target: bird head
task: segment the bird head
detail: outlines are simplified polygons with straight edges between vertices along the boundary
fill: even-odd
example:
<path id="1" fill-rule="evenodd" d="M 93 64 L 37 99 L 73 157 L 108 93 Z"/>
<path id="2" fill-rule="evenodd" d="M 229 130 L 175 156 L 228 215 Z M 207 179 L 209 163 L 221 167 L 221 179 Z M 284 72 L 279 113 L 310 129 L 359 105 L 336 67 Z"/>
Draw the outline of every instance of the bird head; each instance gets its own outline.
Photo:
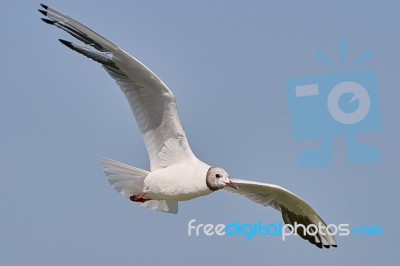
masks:
<path id="1" fill-rule="evenodd" d="M 227 187 L 231 187 L 235 189 L 238 189 L 237 185 L 230 180 L 230 177 L 228 173 L 223 168 L 217 167 L 210 167 L 208 171 L 207 170 L 206 181 L 207 186 L 210 190 L 214 191 Z"/>

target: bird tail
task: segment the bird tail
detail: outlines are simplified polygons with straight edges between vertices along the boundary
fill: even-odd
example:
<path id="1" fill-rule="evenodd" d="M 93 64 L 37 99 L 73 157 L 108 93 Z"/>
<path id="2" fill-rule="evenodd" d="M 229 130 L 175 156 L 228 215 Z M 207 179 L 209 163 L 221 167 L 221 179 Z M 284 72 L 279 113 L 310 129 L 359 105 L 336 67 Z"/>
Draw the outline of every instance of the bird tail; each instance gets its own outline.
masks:
<path id="1" fill-rule="evenodd" d="M 124 164 L 120 162 L 107 158 L 102 158 L 102 162 L 103 170 L 107 178 L 107 179 L 114 189 L 120 193 L 125 197 L 129 199 L 133 195 L 137 195 L 143 192 L 144 180 L 149 173 L 148 171 L 144 170 Z M 178 201 L 158 200 L 149 200 L 139 204 L 143 206 L 151 209 L 169 213 L 177 213 L 178 209 Z"/>

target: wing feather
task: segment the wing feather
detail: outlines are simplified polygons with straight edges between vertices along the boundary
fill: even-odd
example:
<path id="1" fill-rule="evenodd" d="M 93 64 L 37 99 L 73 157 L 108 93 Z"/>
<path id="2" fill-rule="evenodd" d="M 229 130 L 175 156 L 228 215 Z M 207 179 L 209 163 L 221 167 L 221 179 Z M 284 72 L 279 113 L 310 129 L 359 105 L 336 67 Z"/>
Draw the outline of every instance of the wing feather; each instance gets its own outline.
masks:
<path id="1" fill-rule="evenodd" d="M 60 40 L 63 44 L 77 52 L 82 54 L 102 64 L 103 67 L 116 82 L 126 96 L 141 132 L 149 155 L 151 170 L 162 168 L 174 164 L 182 162 L 182 160 L 191 159 L 195 157 L 192 152 L 181 124 L 174 96 L 168 88 L 154 73 L 138 60 L 127 53 L 89 28 L 69 17 L 42 4 L 43 10 L 38 10 L 48 18 L 42 20 L 61 29 L 83 42 L 87 46 L 81 46 L 64 40 Z"/>
<path id="2" fill-rule="evenodd" d="M 226 187 L 224 190 L 241 195 L 255 202 L 264 206 L 271 207 L 281 212 L 283 220 L 286 224 L 290 224 L 294 227 L 296 223 L 303 225 L 307 228 L 310 225 L 320 226 L 320 230 L 316 233 L 311 232 L 311 234 L 304 231 L 302 227 L 298 227 L 297 234 L 306 240 L 320 248 L 324 247 L 327 248 L 337 246 L 335 238 L 328 230 L 326 223 L 322 219 L 315 211 L 312 207 L 308 205 L 305 201 L 293 193 L 279 186 L 271 184 L 257 182 L 238 179 L 231 179 L 238 187 L 240 189 L 234 189 L 230 187 Z"/>

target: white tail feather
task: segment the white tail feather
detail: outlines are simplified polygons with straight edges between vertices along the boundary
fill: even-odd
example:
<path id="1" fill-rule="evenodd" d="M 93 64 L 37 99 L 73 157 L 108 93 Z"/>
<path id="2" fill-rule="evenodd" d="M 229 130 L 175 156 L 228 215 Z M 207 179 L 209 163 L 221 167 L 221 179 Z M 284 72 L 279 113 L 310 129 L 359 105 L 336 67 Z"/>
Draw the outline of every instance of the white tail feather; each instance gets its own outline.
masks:
<path id="1" fill-rule="evenodd" d="M 162 211 L 163 212 L 176 214 L 178 211 L 178 203 L 177 201 L 167 200 L 150 200 L 143 203 L 139 203 L 143 206 L 154 210 Z"/>
<path id="2" fill-rule="evenodd" d="M 102 158 L 103 170 L 107 177 L 107 179 L 114 189 L 121 193 L 125 197 L 129 199 L 131 195 L 136 195 L 140 194 L 143 190 L 145 177 L 149 174 L 149 172 L 135 167 L 130 166 L 114 160 L 107 158 Z M 140 203 L 140 205 L 151 209 L 169 213 L 178 213 L 178 201 L 154 200 L 150 200 L 143 203 Z"/>

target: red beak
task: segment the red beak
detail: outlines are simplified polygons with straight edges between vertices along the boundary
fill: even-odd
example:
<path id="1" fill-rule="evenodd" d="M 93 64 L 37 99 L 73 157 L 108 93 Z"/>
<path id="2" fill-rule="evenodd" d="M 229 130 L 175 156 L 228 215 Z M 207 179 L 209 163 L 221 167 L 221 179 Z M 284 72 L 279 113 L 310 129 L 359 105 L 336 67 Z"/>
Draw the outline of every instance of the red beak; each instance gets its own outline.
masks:
<path id="1" fill-rule="evenodd" d="M 231 181 L 228 181 L 230 182 L 225 184 L 230 187 L 235 189 L 239 189 L 237 185 Z"/>

